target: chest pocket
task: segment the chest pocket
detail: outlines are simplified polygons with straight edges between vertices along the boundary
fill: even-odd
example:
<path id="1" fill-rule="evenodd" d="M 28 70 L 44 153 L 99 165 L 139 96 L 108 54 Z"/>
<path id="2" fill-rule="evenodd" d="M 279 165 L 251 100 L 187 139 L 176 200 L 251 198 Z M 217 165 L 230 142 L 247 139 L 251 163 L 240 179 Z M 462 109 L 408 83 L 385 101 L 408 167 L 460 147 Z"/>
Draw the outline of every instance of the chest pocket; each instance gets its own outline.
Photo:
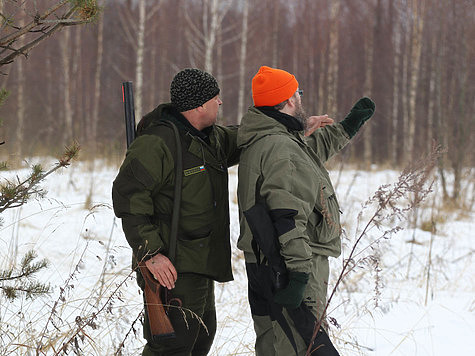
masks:
<path id="1" fill-rule="evenodd" d="M 329 184 L 321 184 L 320 192 L 318 194 L 315 206 L 312 212 L 309 216 L 307 227 L 307 231 L 308 235 L 313 242 L 320 244 L 324 244 L 332 240 L 336 237 L 340 235 L 341 228 L 340 223 L 340 216 L 339 205 L 333 187 Z"/>
<path id="2" fill-rule="evenodd" d="M 184 146 L 187 149 L 183 151 L 183 179 L 181 213 L 180 224 L 185 232 L 194 236 L 194 231 L 206 228 L 213 224 L 217 216 L 216 212 L 217 204 L 222 200 L 223 190 L 220 186 L 227 183 L 223 181 L 227 178 L 225 163 L 221 163 L 215 156 L 214 149 L 207 146 L 202 142 L 197 139 L 193 138 Z"/>

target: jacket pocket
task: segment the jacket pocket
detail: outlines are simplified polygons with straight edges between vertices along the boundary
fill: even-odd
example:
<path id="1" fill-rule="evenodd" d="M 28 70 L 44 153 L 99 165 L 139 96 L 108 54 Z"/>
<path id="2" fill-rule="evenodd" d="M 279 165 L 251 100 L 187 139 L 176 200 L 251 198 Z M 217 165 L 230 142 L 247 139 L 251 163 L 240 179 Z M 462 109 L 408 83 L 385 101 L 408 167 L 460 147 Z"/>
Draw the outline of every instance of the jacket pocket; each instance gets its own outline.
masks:
<path id="1" fill-rule="evenodd" d="M 209 255 L 211 238 L 212 232 L 206 236 L 197 238 L 189 239 L 189 236 L 181 237 L 177 238 L 177 258 L 176 263 L 178 272 L 181 273 L 191 272 L 201 274 L 207 274 L 207 264 Z"/>
<path id="2" fill-rule="evenodd" d="M 317 199 L 317 202 L 308 220 L 307 229 L 308 234 L 312 242 L 321 245 L 325 245 L 335 240 L 335 238 L 339 236 L 341 231 L 340 220 L 339 205 L 333 188 L 329 183 L 322 186 Z M 332 246 L 325 246 L 330 248 Z"/>

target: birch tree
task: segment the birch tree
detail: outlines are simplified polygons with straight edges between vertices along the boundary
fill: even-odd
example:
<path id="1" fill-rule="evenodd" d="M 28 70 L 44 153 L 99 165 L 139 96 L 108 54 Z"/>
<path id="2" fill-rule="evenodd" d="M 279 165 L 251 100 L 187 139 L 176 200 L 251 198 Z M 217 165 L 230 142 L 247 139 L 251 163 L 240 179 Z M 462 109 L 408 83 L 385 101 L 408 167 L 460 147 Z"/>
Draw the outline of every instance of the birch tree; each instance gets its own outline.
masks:
<path id="1" fill-rule="evenodd" d="M 404 147 L 406 148 L 405 155 L 406 161 L 413 157 L 414 153 L 414 144 L 416 128 L 416 102 L 417 88 L 419 80 L 422 45 L 422 37 L 424 21 L 425 0 L 412 0 L 411 3 L 412 27 L 411 32 L 411 45 L 410 60 L 411 66 L 409 84 L 409 117 L 407 137 L 409 143 Z"/>
<path id="2" fill-rule="evenodd" d="M 247 46 L 248 34 L 249 0 L 244 0 L 243 6 L 242 23 L 241 40 L 239 62 L 239 80 L 238 107 L 237 118 L 239 123 L 243 115 L 244 109 L 244 97 L 246 90 L 248 86 L 245 80 L 246 66 Z"/>
<path id="3" fill-rule="evenodd" d="M 17 93 L 16 97 L 17 101 L 17 123 L 16 134 L 17 150 L 17 156 L 18 160 L 21 160 L 23 155 L 22 148 L 24 130 L 25 114 L 25 95 L 24 91 L 25 87 L 25 70 L 24 66 L 25 62 L 23 57 L 18 61 L 17 70 Z M 20 39 L 19 44 L 21 46 L 24 39 Z M 22 25 L 23 20 L 20 20 L 19 24 Z"/>
<path id="4" fill-rule="evenodd" d="M 146 2 L 145 0 L 139 0 L 138 4 L 139 12 L 138 22 L 137 41 L 136 61 L 135 78 L 136 95 L 135 98 L 136 112 L 136 116 L 139 120 L 142 118 L 143 104 L 143 66 L 144 58 L 145 40 Z"/>
<path id="5" fill-rule="evenodd" d="M 193 16 L 189 15 L 191 6 L 184 6 L 183 9 L 188 26 L 186 38 L 188 42 L 189 59 L 192 66 L 199 67 L 200 62 L 203 69 L 211 74 L 214 68 L 213 57 L 219 30 L 223 30 L 221 24 L 226 14 L 232 5 L 232 1 L 207 0 L 203 0 L 201 11 L 201 25 L 194 21 Z"/>
<path id="6" fill-rule="evenodd" d="M 147 10 L 147 0 L 138 0 L 138 14 L 134 15 L 132 7 L 136 5 L 129 3 L 127 8 L 119 12 L 122 30 L 129 45 L 132 47 L 135 54 L 135 75 L 134 92 L 135 116 L 136 120 L 140 120 L 143 112 L 143 90 L 144 84 L 143 80 L 144 66 L 144 58 L 146 53 L 145 48 L 145 37 L 148 29 L 147 27 L 147 23 L 157 12 L 161 6 L 163 1 L 161 0 L 153 2 L 153 6 Z"/>
<path id="7" fill-rule="evenodd" d="M 377 25 L 379 20 L 376 18 L 376 25 L 373 25 L 373 29 L 369 26 L 368 32 L 367 30 L 366 35 L 367 38 L 365 42 L 365 67 L 366 69 L 364 86 L 363 90 L 365 96 L 371 97 L 372 95 L 374 78 L 373 77 L 373 63 L 376 53 L 374 44 L 375 32 L 382 30 Z M 364 139 L 364 161 L 368 168 L 371 164 L 373 159 L 372 144 L 372 139 Z M 365 125 L 364 129 L 367 133 L 367 137 L 372 137 L 372 125 Z M 378 0 L 378 4 L 380 5 L 380 0 Z"/>
<path id="8" fill-rule="evenodd" d="M 71 34 L 68 28 L 67 30 L 63 32 L 62 37 L 60 40 L 60 45 L 63 80 L 62 79 L 63 105 L 63 117 L 64 121 L 63 140 L 63 144 L 66 144 L 72 140 L 74 136 L 73 125 L 73 108 L 71 102 L 72 95 L 71 76 L 70 68 L 71 64 L 71 56 L 70 51 L 72 47 L 71 44 Z"/>
<path id="9" fill-rule="evenodd" d="M 328 88 L 328 113 L 337 113 L 337 90 L 338 62 L 339 22 L 340 0 L 335 0 L 330 2 L 330 20 L 329 49 L 328 76 L 328 80 L 327 84 Z"/>
<path id="10" fill-rule="evenodd" d="M 391 121 L 392 127 L 391 142 L 391 149 L 389 153 L 392 164 L 396 165 L 398 162 L 398 123 L 400 119 L 399 116 L 399 92 L 401 67 L 400 63 L 401 53 L 401 36 L 398 26 L 394 32 L 393 45 L 394 50 L 393 55 L 394 70 L 393 71 L 393 91 L 392 104 Z M 392 2 L 390 6 L 390 13 L 391 19 L 394 14 L 394 7 Z"/>
<path id="11" fill-rule="evenodd" d="M 90 123 L 90 142 L 92 143 L 93 153 L 94 155 L 96 153 L 98 136 L 97 131 L 99 120 L 99 111 L 101 95 L 101 80 L 103 57 L 103 42 L 104 24 L 102 19 L 98 24 L 97 29 L 97 47 L 96 60 L 94 80 L 94 95 L 93 108 Z"/>

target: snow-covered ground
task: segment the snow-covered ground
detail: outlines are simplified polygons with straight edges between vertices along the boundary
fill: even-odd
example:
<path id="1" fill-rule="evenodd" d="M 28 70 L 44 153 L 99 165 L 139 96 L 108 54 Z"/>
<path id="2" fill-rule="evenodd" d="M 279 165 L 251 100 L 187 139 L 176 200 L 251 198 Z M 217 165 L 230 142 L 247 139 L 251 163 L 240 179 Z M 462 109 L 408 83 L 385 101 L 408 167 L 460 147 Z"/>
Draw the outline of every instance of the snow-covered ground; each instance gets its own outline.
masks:
<path id="1" fill-rule="evenodd" d="M 14 262 L 18 264 L 25 252 L 32 249 L 50 262 L 48 269 L 41 273 L 41 280 L 50 283 L 53 288 L 52 296 L 32 300 L 21 299 L 11 303 L 4 296 L 0 297 L 0 354 L 28 354 L 26 344 L 33 349 L 37 343 L 50 344 L 45 354 L 54 354 L 88 316 L 96 312 L 95 325 L 84 326 L 84 333 L 79 333 L 78 344 L 83 355 L 112 355 L 130 330 L 122 350 L 123 355 L 138 355 L 143 344 L 140 322 L 135 323 L 132 332 L 130 327 L 142 309 L 142 298 L 130 272 L 131 253 L 123 234 L 120 223 L 113 215 L 110 192 L 117 168 L 96 160 L 94 171 L 89 170 L 87 163 L 77 162 L 59 174 L 51 175 L 43 185 L 48 191 L 46 199 L 34 200 L 20 208 L 7 210 L 3 215 L 4 222 L 0 230 L 0 270 Z M 329 316 L 336 319 L 339 328 L 331 326 L 331 334 L 342 355 L 472 355 L 475 349 L 475 281 L 473 255 L 474 251 L 475 212 L 441 208 L 440 189 L 436 183 L 433 193 L 411 217 L 410 222 L 391 220 L 379 230 L 374 227 L 362 241 L 361 249 L 382 235 L 381 231 L 399 224 L 405 229 L 363 251 L 359 257 L 374 255 L 356 267 L 339 288 L 329 308 Z M 233 253 L 234 282 L 216 285 L 218 328 L 211 355 L 252 355 L 254 339 L 253 327 L 247 302 L 247 288 L 243 259 L 236 248 Z M 343 212 L 343 225 L 346 232 L 342 257 L 331 261 L 332 271 L 331 290 L 354 241 L 356 235 L 371 214 L 370 208 L 362 212 L 359 225 L 357 218 L 363 204 L 381 185 L 396 182 L 399 172 L 384 170 L 363 171 L 345 170 L 331 173 Z M 237 239 L 239 229 L 236 203 L 237 169 L 231 169 L 230 176 L 231 227 L 233 242 Z M 26 170 L 2 173 L 2 178 L 26 175 Z M 50 340 L 38 337 L 46 327 Z M 424 227 L 435 221 L 435 232 Z M 51 313 L 54 301 L 58 301 L 55 312 Z"/>

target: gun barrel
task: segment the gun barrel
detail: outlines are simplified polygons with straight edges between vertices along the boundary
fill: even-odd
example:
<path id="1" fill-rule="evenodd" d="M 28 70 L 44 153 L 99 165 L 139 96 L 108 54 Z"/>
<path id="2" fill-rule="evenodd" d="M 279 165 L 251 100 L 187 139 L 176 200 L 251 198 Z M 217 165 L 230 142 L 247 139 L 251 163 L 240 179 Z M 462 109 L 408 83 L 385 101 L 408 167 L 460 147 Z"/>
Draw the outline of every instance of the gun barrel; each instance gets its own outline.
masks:
<path id="1" fill-rule="evenodd" d="M 125 118 L 126 131 L 127 149 L 132 142 L 135 138 L 136 131 L 134 107 L 133 86 L 131 81 L 127 81 L 122 83 L 122 89 L 124 106 Z"/>

